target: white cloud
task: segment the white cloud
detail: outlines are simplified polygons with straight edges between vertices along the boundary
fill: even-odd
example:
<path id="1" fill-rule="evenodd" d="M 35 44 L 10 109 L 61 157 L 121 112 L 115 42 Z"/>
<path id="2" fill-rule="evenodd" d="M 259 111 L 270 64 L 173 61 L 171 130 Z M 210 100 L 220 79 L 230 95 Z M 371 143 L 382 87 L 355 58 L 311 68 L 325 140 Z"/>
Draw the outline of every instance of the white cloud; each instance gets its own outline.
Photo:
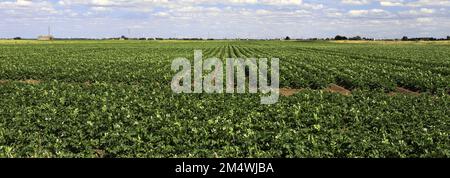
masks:
<path id="1" fill-rule="evenodd" d="M 41 1 L 21 0 L 17 0 L 15 1 L 4 1 L 0 2 L 0 10 L 15 10 L 25 12 L 32 12 L 34 14 L 27 14 L 27 15 L 40 14 L 55 13 L 57 12 L 53 6 L 53 4 L 49 2 L 45 1 Z"/>
<path id="2" fill-rule="evenodd" d="M 155 13 L 152 15 L 159 17 L 168 17 L 169 15 L 169 13 L 165 12 L 157 12 L 159 13 Z"/>
<path id="3" fill-rule="evenodd" d="M 433 22 L 433 19 L 431 18 L 417 18 L 417 20 L 416 18 L 417 22 L 422 23 L 426 23 Z"/>
<path id="4" fill-rule="evenodd" d="M 450 6 L 450 0 L 418 0 L 405 2 L 404 0 L 379 0 L 381 6 L 397 6 L 416 7 L 422 7 L 441 6 Z"/>
<path id="5" fill-rule="evenodd" d="M 437 11 L 434 9 L 425 8 L 421 8 L 419 9 L 414 9 L 406 11 L 401 12 L 398 14 L 407 15 L 428 15 L 433 14 Z"/>
<path id="6" fill-rule="evenodd" d="M 160 6 L 175 6 L 190 5 L 207 4 L 212 5 L 216 4 L 237 5 L 247 5 L 251 4 L 256 5 L 256 4 L 263 5 L 279 6 L 298 5 L 302 5 L 304 1 L 300 0 L 218 0 L 214 1 L 208 0 L 175 0 L 171 1 L 167 0 L 113 0 L 115 1 L 109 0 L 60 0 L 58 3 L 61 5 L 80 5 L 103 6 L 127 7 L 139 5 Z"/>
<path id="7" fill-rule="evenodd" d="M 367 10 L 351 10 L 347 13 L 349 13 L 349 15 L 354 16 L 359 16 L 366 15 L 370 12 Z"/>
<path id="8" fill-rule="evenodd" d="M 371 9 L 369 10 L 351 10 L 347 13 L 351 16 L 354 17 L 373 17 L 386 16 L 391 14 L 389 12 L 382 9 Z"/>
<path id="9" fill-rule="evenodd" d="M 269 5 L 300 5 L 304 2 L 301 0 L 261 0 L 257 2 L 260 2 L 258 3 Z"/>
<path id="10" fill-rule="evenodd" d="M 92 7 L 91 9 L 94 11 L 101 11 L 99 12 L 106 11 L 111 11 L 111 9 L 106 7 Z"/>
<path id="11" fill-rule="evenodd" d="M 419 1 L 409 3 L 409 4 L 407 5 L 416 7 L 431 6 L 450 6 L 450 0 L 417 0 Z"/>
<path id="12" fill-rule="evenodd" d="M 371 3 L 371 0 L 343 0 L 341 1 L 343 4 L 358 5 L 366 5 Z"/>
<path id="13" fill-rule="evenodd" d="M 398 6 L 404 6 L 404 4 L 403 0 L 381 0 L 380 3 L 381 6 L 389 7 Z"/>
<path id="14" fill-rule="evenodd" d="M 17 0 L 16 3 L 17 5 L 22 6 L 27 6 L 32 5 L 32 1 L 30 0 Z"/>
<path id="15" fill-rule="evenodd" d="M 256 14 L 261 15 L 265 15 L 272 14 L 272 11 L 269 11 L 264 9 L 260 9 L 256 11 Z"/>
<path id="16" fill-rule="evenodd" d="M 333 36 L 337 34 L 350 35 L 402 37 L 402 28 L 406 31 L 421 31 L 421 33 L 437 34 L 441 35 L 448 32 L 450 28 L 450 17 L 448 0 L 437 1 L 433 0 L 334 0 L 339 3 L 327 1 L 277 0 L 114 0 L 62 0 L 56 1 L 32 0 L 0 0 L 0 29 L 1 35 L 13 34 L 28 30 L 31 37 L 46 32 L 46 27 L 50 24 L 57 24 L 61 29 L 57 36 L 78 34 L 80 36 L 96 35 L 100 36 L 105 35 L 115 36 L 127 34 L 126 27 L 136 27 L 136 33 L 147 33 L 147 36 L 199 36 L 211 33 L 214 37 L 237 36 L 275 37 L 288 35 L 292 37 L 310 37 Z M 40 27 L 42 31 L 37 31 Z M 423 29 L 427 26 L 427 30 Z"/>

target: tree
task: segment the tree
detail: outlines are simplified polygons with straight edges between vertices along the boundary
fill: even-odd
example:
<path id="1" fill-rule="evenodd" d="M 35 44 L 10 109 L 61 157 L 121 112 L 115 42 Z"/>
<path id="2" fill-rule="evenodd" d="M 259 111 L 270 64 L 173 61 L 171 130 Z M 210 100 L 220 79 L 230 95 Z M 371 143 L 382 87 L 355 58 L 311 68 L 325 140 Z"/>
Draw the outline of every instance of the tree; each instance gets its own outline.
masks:
<path id="1" fill-rule="evenodd" d="M 447 36 L 447 40 L 450 40 L 450 36 Z"/>
<path id="2" fill-rule="evenodd" d="M 356 37 L 352 37 L 348 40 L 361 40 L 363 39 L 359 36 L 354 36 Z"/>
<path id="3" fill-rule="evenodd" d="M 286 36 L 285 40 L 290 40 L 290 37 L 288 36 Z"/>
<path id="4" fill-rule="evenodd" d="M 347 40 L 348 38 L 344 36 L 337 35 L 334 39 L 337 40 Z"/>
<path id="5" fill-rule="evenodd" d="M 402 39 L 402 41 L 408 41 L 408 37 L 407 36 L 403 36 Z"/>
<path id="6" fill-rule="evenodd" d="M 23 38 L 19 37 L 15 37 L 12 39 L 17 40 L 21 40 Z"/>

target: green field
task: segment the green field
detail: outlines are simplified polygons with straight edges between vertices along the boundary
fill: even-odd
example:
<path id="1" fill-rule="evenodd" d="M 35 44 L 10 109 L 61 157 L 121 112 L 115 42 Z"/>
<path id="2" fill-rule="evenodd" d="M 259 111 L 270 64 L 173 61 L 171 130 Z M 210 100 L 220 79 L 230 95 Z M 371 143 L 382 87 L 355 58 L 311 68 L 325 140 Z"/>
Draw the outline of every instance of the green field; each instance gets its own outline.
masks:
<path id="1" fill-rule="evenodd" d="M 338 42 L 260 41 L 46 41 L 0 41 L 0 157 L 222 157 L 429 157 L 450 157 L 450 42 L 364 42 L 358 43 Z M 204 57 L 280 58 L 280 88 L 291 93 L 280 96 L 279 102 L 273 105 L 260 105 L 260 94 L 174 94 L 169 86 L 175 72 L 171 70 L 171 61 L 177 57 L 186 57 L 192 60 L 196 49 L 202 49 Z M 329 87 L 336 86 L 344 92 Z"/>

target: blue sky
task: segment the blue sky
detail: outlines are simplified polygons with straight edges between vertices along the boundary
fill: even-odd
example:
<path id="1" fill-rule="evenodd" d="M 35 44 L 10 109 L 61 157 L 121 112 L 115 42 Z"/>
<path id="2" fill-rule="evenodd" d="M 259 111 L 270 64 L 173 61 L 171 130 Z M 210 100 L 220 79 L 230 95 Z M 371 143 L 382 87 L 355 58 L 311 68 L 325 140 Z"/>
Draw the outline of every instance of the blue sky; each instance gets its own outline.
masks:
<path id="1" fill-rule="evenodd" d="M 0 38 L 6 38 L 18 36 L 28 38 L 34 38 L 41 34 L 47 34 L 47 27 L 51 26 L 52 34 L 57 37 L 86 37 L 93 38 L 116 37 L 122 35 L 134 37 L 181 37 L 226 38 L 277 38 L 285 36 L 289 36 L 293 38 L 332 37 L 338 34 L 349 36 L 361 36 L 375 38 L 400 38 L 405 35 L 412 37 L 445 37 L 450 35 L 450 0 L 303 0 L 52 0 L 48 1 L 38 0 L 0 0 Z"/>

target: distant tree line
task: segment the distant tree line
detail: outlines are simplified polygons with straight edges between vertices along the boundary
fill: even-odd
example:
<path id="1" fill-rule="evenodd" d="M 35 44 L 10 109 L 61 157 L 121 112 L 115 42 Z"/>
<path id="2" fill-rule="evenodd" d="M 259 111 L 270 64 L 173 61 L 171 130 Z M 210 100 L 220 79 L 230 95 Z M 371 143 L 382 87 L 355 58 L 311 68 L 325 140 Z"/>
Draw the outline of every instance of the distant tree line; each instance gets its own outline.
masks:
<path id="1" fill-rule="evenodd" d="M 145 37 L 137 38 L 131 38 L 124 36 L 119 36 L 121 37 L 109 38 L 58 38 L 58 40 L 229 40 L 226 38 L 221 39 L 207 38 L 162 38 L 158 37 L 152 38 L 143 38 Z M 340 40 L 376 40 L 372 38 L 361 37 L 361 36 L 348 37 L 340 35 L 338 35 L 333 38 L 317 38 L 297 39 L 293 39 L 288 36 L 284 38 L 268 39 L 239 39 L 241 38 L 233 39 L 229 39 L 232 40 L 296 40 L 313 41 L 317 41 Z M 424 37 L 414 38 L 409 38 L 406 36 L 404 36 L 400 39 L 379 39 L 381 40 L 394 41 L 392 40 L 411 41 L 431 41 L 450 40 L 450 35 L 445 38 Z M 16 37 L 12 38 L 4 38 L 6 39 L 21 40 L 24 38 L 19 37 Z"/>
<path id="2" fill-rule="evenodd" d="M 446 40 L 450 40 L 450 36 L 448 36 L 445 38 L 441 38 L 427 37 L 411 38 L 406 37 L 408 36 L 403 36 L 401 40 L 404 41 L 435 41 Z"/>
<path id="3" fill-rule="evenodd" d="M 441 38 L 427 37 L 409 38 L 406 36 L 404 36 L 400 39 L 382 39 L 385 40 L 394 40 L 411 41 L 433 41 L 446 40 L 450 40 L 450 36 L 447 36 L 447 38 Z M 345 36 L 338 35 L 333 39 L 336 40 L 375 40 L 372 38 L 368 38 L 357 36 L 353 37 L 349 37 L 349 38 Z"/>
<path id="4" fill-rule="evenodd" d="M 345 36 L 338 35 L 333 39 L 336 40 L 374 40 L 373 38 L 369 38 L 358 36 L 353 37 L 349 37 L 349 38 Z"/>
<path id="5" fill-rule="evenodd" d="M 196 38 L 158 38 L 160 37 L 154 38 L 143 38 L 145 37 L 137 38 L 131 38 L 124 36 L 122 36 L 118 38 L 105 38 L 103 39 L 110 40 L 214 40 L 212 39 Z"/>

